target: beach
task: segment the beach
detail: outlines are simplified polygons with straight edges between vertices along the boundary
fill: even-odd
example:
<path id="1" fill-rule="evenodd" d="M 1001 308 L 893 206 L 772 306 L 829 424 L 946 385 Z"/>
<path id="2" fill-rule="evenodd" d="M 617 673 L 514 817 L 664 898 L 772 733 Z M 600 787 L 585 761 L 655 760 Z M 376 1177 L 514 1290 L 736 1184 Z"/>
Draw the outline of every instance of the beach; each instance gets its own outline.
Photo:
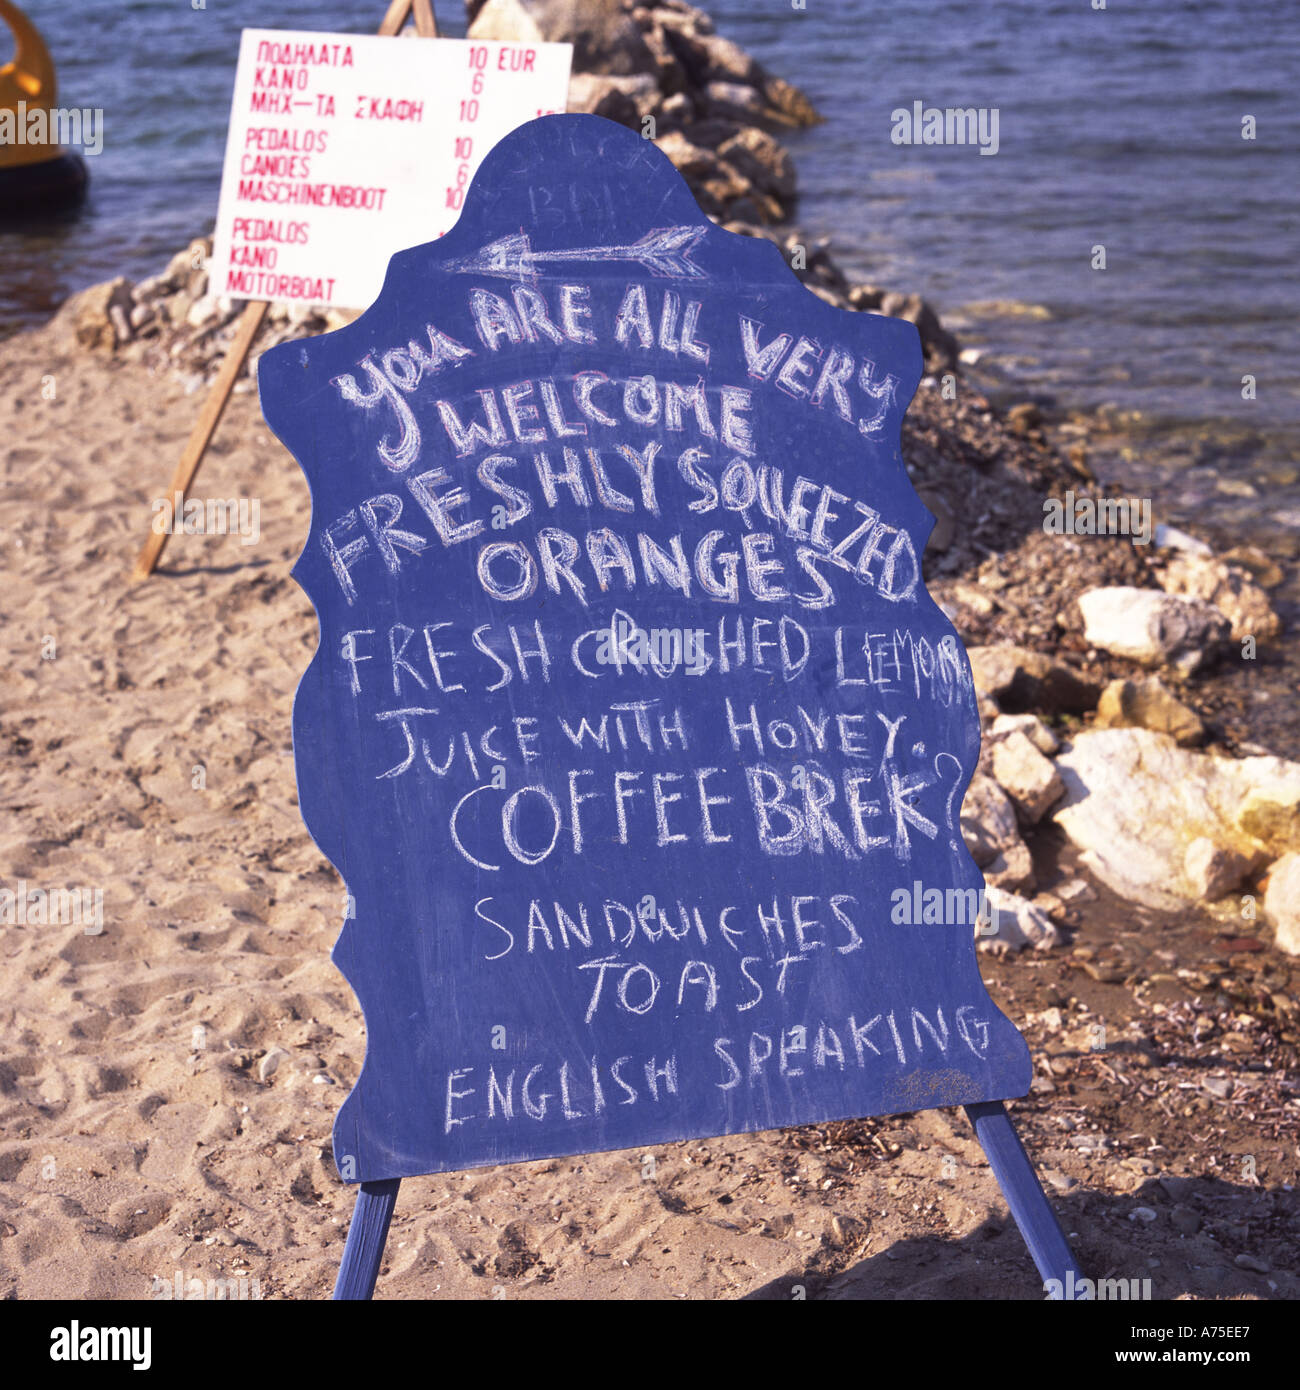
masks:
<path id="1" fill-rule="evenodd" d="M 189 248 L 179 236 L 153 269 L 70 301 L 51 323 L 0 339 L 0 456 L 5 502 L 0 598 L 3 662 L 0 873 L 24 919 L 0 922 L 6 981 L 0 1006 L 0 1295 L 17 1299 L 328 1298 L 354 1200 L 331 1157 L 330 1127 L 364 1060 L 365 1030 L 358 1001 L 328 957 L 347 911 L 344 887 L 299 817 L 290 729 L 293 692 L 317 645 L 317 615 L 289 573 L 307 537 L 312 502 L 304 475 L 261 418 L 254 370 L 240 378 L 191 494 L 205 504 L 192 534 L 172 534 L 157 575 L 134 586 L 128 579 L 241 308 L 206 286 L 199 219 Z M 917 323 L 927 372 L 903 428 L 911 481 L 938 521 L 925 556 L 925 580 L 970 652 L 985 741 L 960 828 L 1010 923 L 978 953 L 994 1001 L 1024 1032 L 1035 1058 L 1032 1091 L 1009 1107 L 1080 1263 L 1097 1277 L 1151 1282 L 1155 1299 L 1295 1299 L 1300 1095 L 1295 1086 L 1300 901 L 1283 891 L 1300 861 L 1295 554 L 1249 525 L 1221 530 L 1158 512 L 1147 539 L 1095 533 L 1101 501 L 1150 495 L 1143 477 L 1101 472 L 1089 424 L 962 374 L 962 332 L 905 284 L 870 285 L 822 248 L 802 278 L 828 301 Z M 1044 1290 L 969 1123 L 958 1110 L 921 1112 L 405 1179 L 375 1296 L 385 1299 L 1041 1299 Z M 818 138 L 806 123 L 703 144 L 701 109 L 658 139 L 722 226 L 800 246 L 781 148 Z M 647 88 L 580 82 L 574 97 L 636 128 Z M 276 308 L 254 352 L 348 321 Z M 1213 815 L 1171 800 L 1176 785 L 1203 787 Z M 1145 602 L 1161 613 L 1135 636 L 1125 620 Z"/>
<path id="2" fill-rule="evenodd" d="M 316 643 L 313 610 L 288 574 L 306 528 L 306 481 L 264 426 L 251 391 L 235 395 L 202 476 L 204 497 L 260 496 L 262 537 L 174 536 L 157 579 L 132 589 L 125 580 L 159 481 L 185 438 L 197 401 L 176 381 L 65 349 L 36 332 L 0 347 L 0 397 L 11 444 L 3 454 L 9 514 L 3 606 L 7 673 L 4 859 L 8 882 L 103 889 L 103 924 L 7 926 L 0 1257 L 8 1297 L 146 1299 L 188 1281 L 245 1280 L 247 1296 L 325 1298 L 335 1277 L 352 1202 L 330 1159 L 330 1124 L 364 1056 L 360 1009 L 328 957 L 345 909 L 340 881 L 308 837 L 297 812 L 288 718 L 294 686 Z M 967 1122 L 957 1113 L 932 1111 L 856 1124 L 697 1142 L 406 1181 L 398 1205 L 378 1297 L 541 1297 L 786 1298 L 802 1282 L 819 1297 L 1033 1297 L 1036 1276 Z M 1279 1185 L 1295 1170 L 1294 1108 L 1271 1073 L 1288 1051 L 1229 1053 L 1203 1039 L 1160 1085 L 1181 1103 L 1171 1119 L 1097 1070 L 1105 1058 L 1133 1083 L 1148 1081 L 1131 1063 L 1181 1051 L 1208 999 L 1178 968 L 1253 985 L 1260 952 L 1227 955 L 1203 928 L 1156 918 L 1143 937 L 1123 936 L 1111 895 L 1083 907 L 1096 931 L 1076 930 L 1078 949 L 1128 954 L 1120 980 L 1093 980 L 1075 955 L 981 957 L 997 1002 L 1042 1045 L 1048 1087 L 1012 1108 L 1082 1258 L 1094 1268 L 1129 1267 L 1136 1240 L 1162 1295 L 1295 1297 L 1296 1278 L 1284 1270 L 1295 1217 Z M 1178 955 L 1155 990 L 1187 1019 L 1137 1008 L 1125 980 L 1151 952 Z M 1228 1128 L 1216 1176 L 1190 1146 L 1182 1108 L 1191 1103 L 1204 1124 Z M 1088 1021 L 1125 1010 L 1140 1021 L 1116 1053 L 1090 1055 Z M 1233 1152 L 1257 1153 L 1257 1182 L 1243 1185 Z M 1262 1138 L 1269 1096 L 1280 1108 L 1275 1141 Z M 1172 1215 L 1205 1228 L 1190 1248 Z M 1076 1144 L 1106 1114 L 1096 1149 Z M 1158 1213 L 1148 1226 L 1127 1219 L 1137 1207 Z M 1067 848 L 1060 880 L 1075 879 Z"/>

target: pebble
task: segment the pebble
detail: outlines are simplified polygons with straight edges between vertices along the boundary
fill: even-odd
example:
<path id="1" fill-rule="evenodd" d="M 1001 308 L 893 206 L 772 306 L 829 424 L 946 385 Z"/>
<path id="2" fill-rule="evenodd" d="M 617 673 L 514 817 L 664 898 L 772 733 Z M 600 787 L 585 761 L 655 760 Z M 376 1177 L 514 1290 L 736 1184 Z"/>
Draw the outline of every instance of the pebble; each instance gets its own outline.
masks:
<path id="1" fill-rule="evenodd" d="M 261 1059 L 258 1066 L 259 1079 L 263 1082 L 267 1082 L 277 1070 L 281 1062 L 288 1059 L 289 1053 L 280 1047 L 272 1047 Z"/>
<path id="2" fill-rule="evenodd" d="M 1149 1207 L 1139 1206 L 1129 1213 L 1128 1219 L 1131 1221 L 1140 1221 L 1146 1224 L 1150 1224 L 1158 1219 L 1158 1214 L 1155 1209 Z"/>
<path id="3" fill-rule="evenodd" d="M 1234 1265 L 1238 1268 L 1262 1274 L 1270 1273 L 1271 1269 L 1270 1264 L 1261 1258 L 1244 1252 L 1234 1258 Z"/>
<path id="4" fill-rule="evenodd" d="M 1219 1098 L 1226 1099 L 1234 1092 L 1234 1082 L 1228 1078 L 1215 1078 L 1211 1077 L 1202 1081 L 1202 1089 Z"/>

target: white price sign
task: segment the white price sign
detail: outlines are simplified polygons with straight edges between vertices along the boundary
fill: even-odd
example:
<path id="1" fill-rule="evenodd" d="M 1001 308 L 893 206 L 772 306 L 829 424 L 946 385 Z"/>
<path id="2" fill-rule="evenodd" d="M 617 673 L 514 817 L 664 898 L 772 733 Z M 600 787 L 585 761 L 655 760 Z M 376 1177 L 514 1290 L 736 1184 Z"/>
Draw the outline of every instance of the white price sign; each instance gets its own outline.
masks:
<path id="1" fill-rule="evenodd" d="M 376 298 L 392 253 L 442 236 L 456 221 L 471 177 L 494 143 L 530 118 L 566 110 L 572 44 L 413 39 L 245 29 L 241 39 L 209 281 L 212 292 L 233 297 L 365 308 Z"/>

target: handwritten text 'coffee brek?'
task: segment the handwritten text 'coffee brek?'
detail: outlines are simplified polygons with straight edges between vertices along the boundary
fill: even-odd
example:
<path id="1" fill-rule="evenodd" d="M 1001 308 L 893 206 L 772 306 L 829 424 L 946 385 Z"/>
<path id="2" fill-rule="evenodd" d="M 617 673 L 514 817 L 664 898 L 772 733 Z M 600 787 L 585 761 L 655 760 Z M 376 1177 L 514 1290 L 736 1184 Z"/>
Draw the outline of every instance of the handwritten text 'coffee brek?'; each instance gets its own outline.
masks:
<path id="1" fill-rule="evenodd" d="M 404 42 L 392 38 L 292 31 L 244 30 L 241 39 L 214 242 L 210 284 L 216 294 L 362 309 L 376 298 L 392 253 L 438 238 L 457 221 L 467 187 L 484 156 L 509 131 L 540 114 L 565 110 L 572 49 L 570 44 L 460 41 Z"/>
<path id="2" fill-rule="evenodd" d="M 518 284 L 507 295 L 474 287 L 467 300 L 478 342 L 464 344 L 428 322 L 425 339 L 368 355 L 331 383 L 347 403 L 388 418 L 376 450 L 398 490 L 375 493 L 325 526 L 321 540 L 342 592 L 353 603 L 368 575 L 416 564 L 433 547 L 474 546 L 477 580 L 488 597 L 508 604 L 544 589 L 586 605 L 593 593 L 671 590 L 725 604 L 752 599 L 817 611 L 836 602 L 825 571 L 838 567 L 891 602 L 911 597 L 920 579 L 912 538 L 866 502 L 757 459 L 750 417 L 755 391 L 773 390 L 872 439 L 882 434 L 897 382 L 870 361 L 679 293 L 630 283 L 611 322 L 597 322 L 588 285 L 577 281 L 548 289 Z M 438 394 L 464 361 L 543 341 L 592 347 L 593 363 L 619 353 L 633 374 L 616 378 L 595 366 L 562 378 L 543 376 L 477 391 L 468 403 Z M 709 362 L 711 332 L 738 333 L 751 383 L 706 388 L 699 372 Z M 687 554 L 679 534 L 620 533 L 628 517 L 646 522 L 683 512 L 720 519 Z M 579 534 L 544 522 L 563 497 L 621 526 L 594 526 Z M 636 353 L 654 347 L 673 354 L 683 370 L 671 379 L 636 372 Z M 474 490 L 456 483 L 438 456 L 474 461 Z M 411 403 L 427 393 L 437 417 L 436 437 L 430 440 Z M 777 536 L 796 542 L 793 567 L 773 556 Z M 627 437 L 594 447 L 588 435 L 610 429 Z M 531 532 L 527 539 L 497 538 L 518 525 Z M 680 447 L 643 437 L 648 433 L 680 437 Z"/>

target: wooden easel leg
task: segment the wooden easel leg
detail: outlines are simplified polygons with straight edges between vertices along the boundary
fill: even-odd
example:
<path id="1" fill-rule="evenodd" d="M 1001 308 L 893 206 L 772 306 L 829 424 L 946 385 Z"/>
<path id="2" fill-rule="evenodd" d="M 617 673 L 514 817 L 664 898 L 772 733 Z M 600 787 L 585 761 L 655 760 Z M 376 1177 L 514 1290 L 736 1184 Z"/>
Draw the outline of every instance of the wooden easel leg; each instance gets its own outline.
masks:
<path id="1" fill-rule="evenodd" d="M 966 1111 L 994 1174 L 1040 1274 L 1044 1280 L 1059 1280 L 1063 1288 L 1070 1282 L 1077 1286 L 1084 1277 L 1067 1243 L 1029 1157 L 1002 1102 L 994 1101 L 965 1106 Z"/>
<path id="2" fill-rule="evenodd" d="M 267 301 L 250 301 L 242 313 L 236 335 L 201 410 L 171 481 L 166 495 L 169 502 L 176 505 L 196 475 L 210 441 L 220 420 L 241 368 L 251 348 L 269 305 Z M 166 543 L 168 532 L 151 528 L 151 532 L 139 554 L 131 577 L 134 584 L 150 577 Z M 173 528 L 179 523 L 180 517 L 173 517 Z"/>
<path id="3" fill-rule="evenodd" d="M 372 1297 L 400 1184 L 400 1178 L 361 1184 L 348 1233 L 333 1296 L 333 1300 L 367 1300 Z"/>

